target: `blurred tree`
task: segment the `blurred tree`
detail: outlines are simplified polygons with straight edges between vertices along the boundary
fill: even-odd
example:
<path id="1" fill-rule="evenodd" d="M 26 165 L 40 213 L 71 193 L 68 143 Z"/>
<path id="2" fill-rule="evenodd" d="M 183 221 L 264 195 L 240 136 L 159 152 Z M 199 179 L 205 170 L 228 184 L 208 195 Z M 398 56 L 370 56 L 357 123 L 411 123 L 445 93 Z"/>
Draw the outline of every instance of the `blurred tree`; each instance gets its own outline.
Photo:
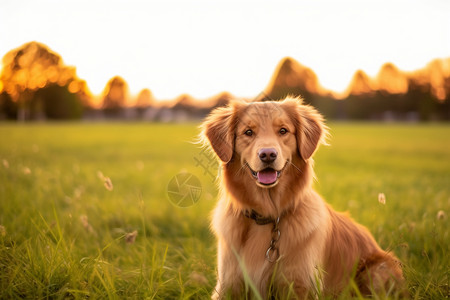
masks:
<path id="1" fill-rule="evenodd" d="M 198 104 L 194 98 L 191 95 L 187 94 L 183 94 L 179 96 L 174 100 L 175 104 L 172 106 L 172 110 L 176 113 L 180 113 L 179 114 L 183 113 L 190 114 L 194 113 L 197 109 L 198 108 Z"/>
<path id="2" fill-rule="evenodd" d="M 313 97 L 311 96 L 319 93 L 320 87 L 316 74 L 309 68 L 302 65 L 292 58 L 286 57 L 280 62 L 275 71 L 267 88 L 265 89 L 269 99 L 276 99 L 274 100 L 282 99 L 288 95 L 297 96 L 303 96 L 305 103 L 311 103 Z"/>
<path id="3" fill-rule="evenodd" d="M 7 119 L 11 120 L 17 118 L 17 105 L 12 99 L 10 95 L 4 91 L 0 93 L 0 119 Z"/>
<path id="4" fill-rule="evenodd" d="M 369 98 L 369 95 L 360 94 L 360 95 L 351 94 L 344 100 L 345 104 L 345 114 L 346 118 L 360 120 L 369 119 L 373 113 L 371 105 L 372 104 Z"/>
<path id="5" fill-rule="evenodd" d="M 119 76 L 115 76 L 109 80 L 103 92 L 103 103 L 102 107 L 106 115 L 110 117 L 120 117 L 120 116 L 127 101 L 128 97 L 128 86 L 125 80 Z"/>
<path id="6" fill-rule="evenodd" d="M 431 85 L 429 81 L 423 81 L 417 78 L 409 78 L 408 91 L 405 95 L 407 103 L 407 109 L 409 112 L 413 112 L 417 114 L 418 118 L 423 121 L 431 120 L 433 114 L 436 110 L 436 102 L 432 94 L 432 89 Z"/>
<path id="7" fill-rule="evenodd" d="M 413 72 L 410 78 L 410 83 L 411 87 L 408 92 L 408 96 L 416 102 L 419 115 L 422 120 L 427 120 L 431 118 L 435 119 L 446 120 L 450 120 L 450 58 L 445 59 L 436 59 L 427 64 L 425 68 Z"/>
<path id="8" fill-rule="evenodd" d="M 154 101 L 154 99 L 152 93 L 149 89 L 143 89 L 138 95 L 136 101 L 136 107 L 141 108 L 149 107 L 149 106 L 153 105 Z"/>
<path id="9" fill-rule="evenodd" d="M 315 94 L 312 99 L 311 104 L 327 119 L 341 119 L 343 118 L 340 107 L 342 105 L 343 101 L 339 100 L 336 100 L 331 94 L 329 95 L 323 95 L 323 96 Z"/>
<path id="10" fill-rule="evenodd" d="M 52 85 L 41 89 L 36 92 L 36 96 L 33 100 L 32 105 L 43 105 L 43 114 L 49 119 L 81 119 L 83 111 L 83 107 L 82 103 L 79 98 L 76 94 L 70 92 L 67 86 Z M 37 112 L 41 111 L 36 109 L 35 111 Z M 39 115 L 34 117 L 38 119 Z M 62 98 L 65 101 L 61 101 Z"/>
<path id="11" fill-rule="evenodd" d="M 347 118 L 361 120 L 370 119 L 374 113 L 374 84 L 367 74 L 361 70 L 358 70 L 354 75 L 347 90 L 348 97 L 344 100 L 345 106 L 345 114 Z"/>
<path id="12" fill-rule="evenodd" d="M 146 110 L 153 105 L 154 101 L 153 95 L 149 89 L 143 89 L 138 95 L 136 101 L 135 107 L 136 107 L 137 114 L 139 119 L 142 119 Z"/>
<path id="13" fill-rule="evenodd" d="M 435 98 L 439 101 L 444 101 L 447 95 L 446 83 L 450 77 L 450 58 L 446 59 L 447 60 L 441 59 L 436 59 L 432 61 L 422 70 L 428 78 L 431 86 L 431 92 L 434 98 Z"/>
<path id="14" fill-rule="evenodd" d="M 376 79 L 377 85 L 378 90 L 379 90 L 386 94 L 397 94 L 406 93 L 408 89 L 408 80 L 406 75 L 397 68 L 394 64 L 390 63 L 385 63 L 381 68 L 378 74 Z"/>
<path id="15" fill-rule="evenodd" d="M 374 108 L 377 114 L 383 115 L 390 114 L 392 118 L 399 119 L 405 119 L 408 111 L 405 94 L 408 90 L 408 78 L 406 74 L 398 69 L 393 63 L 386 63 L 381 68 L 376 79 L 377 87 L 376 100 Z"/>
<path id="16" fill-rule="evenodd" d="M 57 86 L 66 88 L 69 92 L 77 96 L 71 100 L 66 98 L 59 98 L 58 101 L 73 101 L 73 99 L 78 98 L 76 101 L 81 101 L 78 96 L 84 86 L 84 94 L 89 95 L 84 84 L 77 78 L 75 68 L 67 66 L 65 66 L 60 55 L 53 52 L 44 45 L 36 42 L 30 42 L 22 46 L 7 53 L 3 58 L 3 67 L 0 75 L 0 79 L 3 83 L 3 89 L 17 105 L 17 116 L 18 120 L 27 120 L 33 116 L 40 115 L 46 116 L 44 112 L 51 109 L 44 107 L 44 103 L 37 103 L 35 97 L 36 91 L 52 86 Z M 50 105 L 49 102 L 42 98 L 40 100 Z M 34 108 L 41 111 L 32 111 Z M 69 112 L 64 115 L 69 115 Z"/>
<path id="17" fill-rule="evenodd" d="M 444 100 L 439 104 L 440 108 L 439 110 L 441 113 L 443 119 L 446 120 L 450 120 L 450 74 L 445 78 L 444 87 L 446 92 L 446 96 Z M 447 61 L 449 63 L 446 65 L 450 66 L 450 57 Z"/>

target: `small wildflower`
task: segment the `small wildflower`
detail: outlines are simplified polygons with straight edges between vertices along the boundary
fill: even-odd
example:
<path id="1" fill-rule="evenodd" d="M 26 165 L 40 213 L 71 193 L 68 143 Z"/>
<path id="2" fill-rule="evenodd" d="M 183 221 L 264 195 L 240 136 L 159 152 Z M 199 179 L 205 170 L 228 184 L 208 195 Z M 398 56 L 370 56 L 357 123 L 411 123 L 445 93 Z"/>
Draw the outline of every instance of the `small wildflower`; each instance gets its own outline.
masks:
<path id="1" fill-rule="evenodd" d="M 92 227 L 89 223 L 88 221 L 88 217 L 85 215 L 81 215 L 80 218 L 80 220 L 85 230 L 91 233 L 92 231 L 93 233 L 93 229 Z"/>
<path id="2" fill-rule="evenodd" d="M 85 189 L 81 186 L 80 186 L 76 188 L 75 188 L 73 193 L 73 197 L 76 199 L 79 199 L 81 196 L 84 190 Z"/>
<path id="3" fill-rule="evenodd" d="M 378 196 L 378 202 L 384 205 L 386 204 L 386 198 L 384 193 L 379 193 Z"/>
<path id="4" fill-rule="evenodd" d="M 400 248 L 409 249 L 409 244 L 405 242 L 401 243 L 399 245 Z"/>
<path id="5" fill-rule="evenodd" d="M 439 210 L 441 211 L 438 211 L 437 215 L 437 219 L 440 220 L 442 220 L 446 218 L 446 215 L 444 211 L 443 210 Z"/>
<path id="6" fill-rule="evenodd" d="M 7 160 L 5 158 L 4 160 L 3 158 L 2 163 L 5 168 L 9 168 L 9 164 Z"/>
<path id="7" fill-rule="evenodd" d="M 194 270 L 189 276 L 190 281 L 195 284 L 198 285 L 203 285 L 208 284 L 208 279 L 201 273 L 195 272 Z"/>
<path id="8" fill-rule="evenodd" d="M 87 228 L 89 225 L 88 221 L 88 217 L 85 215 L 81 215 L 80 217 L 80 221 L 81 221 L 84 228 Z"/>
<path id="9" fill-rule="evenodd" d="M 127 233 L 125 237 L 126 243 L 131 244 L 133 244 L 135 241 L 138 233 L 136 230 L 130 233 Z"/>
<path id="10" fill-rule="evenodd" d="M 0 225 L 0 236 L 5 237 L 6 235 L 6 228 L 2 225 Z"/>
<path id="11" fill-rule="evenodd" d="M 30 168 L 26 167 L 23 168 L 23 172 L 26 176 L 27 175 L 31 174 L 31 172 Z"/>
<path id="12" fill-rule="evenodd" d="M 113 185 L 111 179 L 109 177 L 105 177 L 104 180 L 104 184 L 105 188 L 109 191 L 112 191 L 113 189 Z"/>
<path id="13" fill-rule="evenodd" d="M 97 175 L 99 179 L 103 181 L 105 177 L 104 178 L 104 174 L 100 171 L 97 171 Z"/>

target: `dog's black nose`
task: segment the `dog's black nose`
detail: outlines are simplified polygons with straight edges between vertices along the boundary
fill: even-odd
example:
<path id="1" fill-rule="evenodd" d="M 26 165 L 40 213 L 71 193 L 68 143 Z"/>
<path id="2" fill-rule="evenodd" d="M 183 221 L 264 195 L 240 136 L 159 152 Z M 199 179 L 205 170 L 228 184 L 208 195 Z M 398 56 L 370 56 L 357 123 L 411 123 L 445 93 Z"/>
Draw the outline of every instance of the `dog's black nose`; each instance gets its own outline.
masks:
<path id="1" fill-rule="evenodd" d="M 276 149 L 272 148 L 263 148 L 258 151 L 258 155 L 261 161 L 266 163 L 270 163 L 274 161 L 277 157 L 278 153 L 277 153 Z"/>

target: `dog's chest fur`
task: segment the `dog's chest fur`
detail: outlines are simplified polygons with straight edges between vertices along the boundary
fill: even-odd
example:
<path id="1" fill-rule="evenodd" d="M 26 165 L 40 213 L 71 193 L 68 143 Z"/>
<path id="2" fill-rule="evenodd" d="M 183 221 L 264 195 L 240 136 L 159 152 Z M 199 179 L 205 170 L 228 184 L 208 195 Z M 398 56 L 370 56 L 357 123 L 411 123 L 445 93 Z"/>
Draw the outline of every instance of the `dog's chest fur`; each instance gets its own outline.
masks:
<path id="1" fill-rule="evenodd" d="M 253 220 L 244 220 L 243 223 L 246 224 L 242 227 L 241 236 L 241 242 L 239 250 L 239 254 L 245 263 L 249 275 L 255 282 L 268 280 L 273 270 L 273 263 L 270 263 L 266 258 L 266 253 L 270 245 L 271 239 L 271 233 L 273 226 L 271 223 L 266 225 L 256 225 Z"/>
<path id="2" fill-rule="evenodd" d="M 309 279 L 314 277 L 318 266 L 322 263 L 321 249 L 315 248 L 312 246 L 324 244 L 318 240 L 324 240 L 323 236 L 324 232 L 318 231 L 312 228 L 306 228 L 308 224 L 299 223 L 298 216 L 287 216 L 281 220 L 279 225 L 280 235 L 279 239 L 275 244 L 279 251 L 280 257 L 279 261 L 275 262 L 271 262 L 266 259 L 266 254 L 271 244 L 273 223 L 262 225 L 256 224 L 254 220 L 241 216 L 237 225 L 238 230 L 234 232 L 235 236 L 230 236 L 228 241 L 232 243 L 238 255 L 244 264 L 248 274 L 254 283 L 258 283 L 259 288 L 265 289 L 272 283 L 275 287 L 288 279 L 293 280 L 302 285 L 310 285 Z M 278 274 L 272 274 L 276 268 Z M 300 264 L 299 261 L 305 262 Z"/>

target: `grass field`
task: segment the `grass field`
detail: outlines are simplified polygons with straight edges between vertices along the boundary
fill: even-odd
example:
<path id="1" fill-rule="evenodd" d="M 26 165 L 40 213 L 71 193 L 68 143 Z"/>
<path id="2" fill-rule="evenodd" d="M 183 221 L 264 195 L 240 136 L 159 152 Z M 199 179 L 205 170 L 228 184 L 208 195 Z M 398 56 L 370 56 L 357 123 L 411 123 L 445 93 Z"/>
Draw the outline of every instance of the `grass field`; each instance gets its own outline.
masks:
<path id="1" fill-rule="evenodd" d="M 200 149 L 192 143 L 198 133 L 197 124 L 177 125 L 122 123 L 97 124 L 73 123 L 26 125 L 0 124 L 0 165 L 0 299 L 18 298 L 49 299 L 97 298 L 208 299 L 215 284 L 215 241 L 209 230 L 209 212 L 213 208 L 217 192 L 212 176 L 217 171 L 211 164 L 206 170 L 195 160 L 207 161 Z M 317 189 L 336 209 L 349 211 L 354 219 L 368 227 L 382 247 L 393 251 L 403 262 L 409 290 L 412 299 L 441 299 L 449 297 L 450 239 L 450 125 L 428 125 L 337 123 L 331 125 L 331 146 L 321 148 L 316 156 Z M 180 207 L 170 203 L 167 191 L 170 180 L 180 172 L 192 173 L 202 184 L 202 193 L 198 202 L 190 207 Z M 385 205 L 378 202 L 378 193 L 386 194 Z M 112 181 L 105 185 L 105 177 Z M 340 298 L 347 299 L 348 293 Z"/>

